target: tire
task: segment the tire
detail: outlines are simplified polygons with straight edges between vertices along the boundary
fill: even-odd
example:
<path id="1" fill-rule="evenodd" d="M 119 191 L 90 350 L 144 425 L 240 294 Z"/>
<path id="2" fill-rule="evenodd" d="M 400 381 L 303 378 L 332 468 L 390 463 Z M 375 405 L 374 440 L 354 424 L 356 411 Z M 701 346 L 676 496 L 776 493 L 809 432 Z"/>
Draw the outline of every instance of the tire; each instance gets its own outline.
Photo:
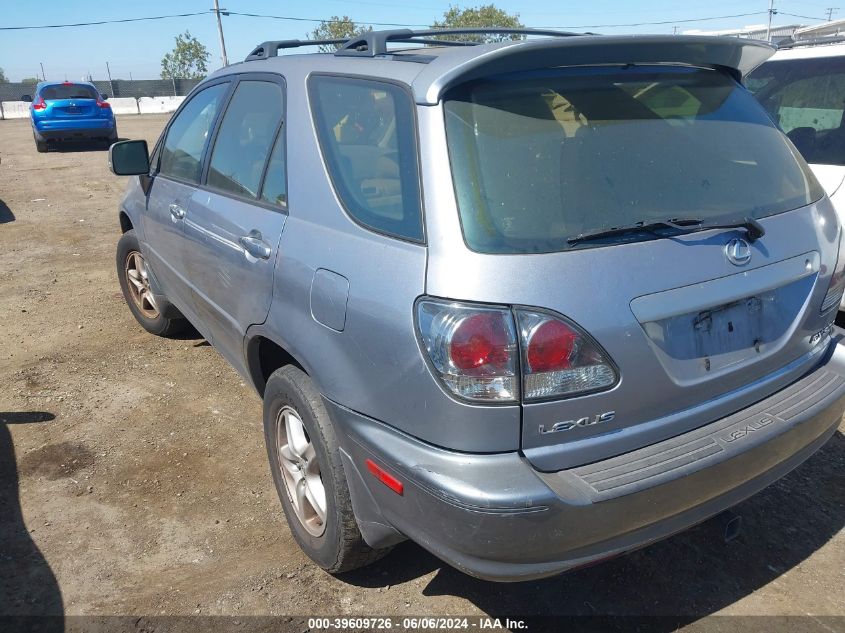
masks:
<path id="1" fill-rule="evenodd" d="M 47 141 L 39 141 L 36 137 L 35 142 L 36 149 L 38 153 L 46 153 L 48 150 L 48 145 Z"/>
<path id="2" fill-rule="evenodd" d="M 150 286 L 146 263 L 133 230 L 128 230 L 120 239 L 117 246 L 116 261 L 119 283 L 125 300 L 131 312 L 142 327 L 149 332 L 158 336 L 169 337 L 182 331 L 189 325 L 184 317 L 164 316 L 165 308 L 168 314 L 172 314 L 175 310 L 170 304 L 160 306 L 161 300 L 155 300 L 150 292 Z"/>
<path id="3" fill-rule="evenodd" d="M 299 368 L 289 365 L 275 371 L 268 380 L 264 396 L 264 419 L 265 439 L 273 480 L 292 534 L 305 554 L 320 567 L 332 574 L 342 573 L 368 565 L 387 554 L 391 548 L 374 550 L 365 543 L 355 520 L 349 491 L 342 464 L 336 435 L 319 393 L 310 378 Z M 299 512 L 295 507 L 294 493 L 288 491 L 301 489 L 309 491 L 303 494 Z M 323 521 L 316 508 L 323 499 Z M 300 462 L 301 470 L 292 465 L 291 456 Z M 301 424 L 304 435 L 297 431 L 297 424 Z M 307 448 L 302 450 L 302 440 L 307 441 Z M 290 450 L 299 444 L 299 451 Z M 321 500 L 319 489 L 321 485 L 323 491 Z M 318 500 L 316 505 L 308 499 Z"/>

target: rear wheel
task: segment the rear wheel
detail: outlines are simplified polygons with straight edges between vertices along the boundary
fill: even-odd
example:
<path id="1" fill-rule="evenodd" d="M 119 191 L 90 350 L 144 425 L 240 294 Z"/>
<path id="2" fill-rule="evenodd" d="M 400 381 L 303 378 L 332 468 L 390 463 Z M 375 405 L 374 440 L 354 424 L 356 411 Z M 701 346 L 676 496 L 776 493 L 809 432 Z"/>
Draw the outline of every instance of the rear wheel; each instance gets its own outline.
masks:
<path id="1" fill-rule="evenodd" d="M 44 153 L 48 151 L 48 142 L 45 140 L 39 140 L 36 136 L 35 141 L 36 148 L 38 153 Z"/>
<path id="2" fill-rule="evenodd" d="M 148 331 L 159 336 L 171 336 L 185 329 L 188 323 L 183 317 L 166 317 L 163 313 L 165 306 L 160 305 L 163 301 L 155 297 L 152 292 L 149 269 L 135 237 L 134 230 L 130 230 L 123 235 L 118 243 L 116 263 L 121 289 L 128 306 L 138 322 Z"/>
<path id="3" fill-rule="evenodd" d="M 310 378 L 302 370 L 290 365 L 273 372 L 267 383 L 264 396 L 264 419 L 265 437 L 272 476 L 288 522 L 294 537 L 304 552 L 320 567 L 331 573 L 341 573 L 367 565 L 385 555 L 390 549 L 374 550 L 365 543 L 356 523 L 334 429 L 318 392 Z"/>

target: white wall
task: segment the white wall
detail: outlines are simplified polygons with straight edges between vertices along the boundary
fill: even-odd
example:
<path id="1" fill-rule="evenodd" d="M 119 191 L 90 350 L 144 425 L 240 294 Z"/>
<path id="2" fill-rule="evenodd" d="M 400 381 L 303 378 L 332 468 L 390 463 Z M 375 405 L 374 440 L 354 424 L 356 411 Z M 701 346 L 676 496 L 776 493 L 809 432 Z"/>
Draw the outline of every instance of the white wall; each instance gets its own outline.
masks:
<path id="1" fill-rule="evenodd" d="M 108 100 L 112 110 L 116 114 L 139 114 L 138 101 L 134 98 L 112 98 Z"/>
<path id="2" fill-rule="evenodd" d="M 108 100 L 115 114 L 134 114 L 167 113 L 175 111 L 184 100 L 185 96 L 161 96 L 157 97 L 127 98 L 112 98 Z M 2 101 L 0 105 L 0 119 L 17 119 L 29 117 L 29 103 L 21 101 Z"/>
<path id="3" fill-rule="evenodd" d="M 185 98 L 184 96 L 161 96 L 159 97 L 142 97 L 138 99 L 138 106 L 140 114 L 174 112 Z"/>
<path id="4" fill-rule="evenodd" d="M 6 119 L 25 118 L 29 117 L 29 103 L 21 101 L 5 101 L 0 104 L 0 108 L 2 108 L 2 118 Z"/>

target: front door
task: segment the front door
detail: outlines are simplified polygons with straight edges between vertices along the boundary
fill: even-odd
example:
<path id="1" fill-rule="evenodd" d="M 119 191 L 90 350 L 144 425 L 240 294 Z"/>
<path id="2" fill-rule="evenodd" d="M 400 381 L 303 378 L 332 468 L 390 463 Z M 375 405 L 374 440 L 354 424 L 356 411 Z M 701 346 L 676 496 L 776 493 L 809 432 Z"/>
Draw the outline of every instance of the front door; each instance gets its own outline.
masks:
<path id="1" fill-rule="evenodd" d="M 190 285 L 186 276 L 184 256 L 185 249 L 184 220 L 192 197 L 200 180 L 204 155 L 214 123 L 223 103 L 230 84 L 226 82 L 209 86 L 192 96 L 174 117 L 167 130 L 158 154 L 147 201 L 147 210 L 142 220 L 147 258 L 164 293 L 180 309 L 190 306 Z"/>
<path id="2" fill-rule="evenodd" d="M 273 295 L 273 276 L 278 246 L 286 218 L 286 194 L 284 114 L 284 85 L 280 76 L 260 75 L 243 75 L 236 86 L 213 140 L 203 186 L 193 194 L 184 223 L 188 243 L 185 252 L 187 273 L 192 283 L 192 299 L 194 310 L 208 327 L 213 345 L 240 370 L 245 369 L 242 345 L 245 331 L 251 325 L 265 321 Z"/>

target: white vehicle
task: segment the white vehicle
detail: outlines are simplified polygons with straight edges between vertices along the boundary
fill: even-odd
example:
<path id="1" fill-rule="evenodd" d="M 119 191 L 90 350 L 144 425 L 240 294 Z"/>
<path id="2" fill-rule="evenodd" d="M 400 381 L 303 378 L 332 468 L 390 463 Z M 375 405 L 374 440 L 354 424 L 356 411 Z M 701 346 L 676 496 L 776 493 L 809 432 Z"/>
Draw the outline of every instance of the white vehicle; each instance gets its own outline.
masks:
<path id="1" fill-rule="evenodd" d="M 834 205 L 841 225 L 845 226 L 845 155 L 845 37 L 833 37 L 783 44 L 772 57 L 747 76 L 746 84 L 802 154 Z M 844 298 L 839 311 L 845 310 Z"/>

